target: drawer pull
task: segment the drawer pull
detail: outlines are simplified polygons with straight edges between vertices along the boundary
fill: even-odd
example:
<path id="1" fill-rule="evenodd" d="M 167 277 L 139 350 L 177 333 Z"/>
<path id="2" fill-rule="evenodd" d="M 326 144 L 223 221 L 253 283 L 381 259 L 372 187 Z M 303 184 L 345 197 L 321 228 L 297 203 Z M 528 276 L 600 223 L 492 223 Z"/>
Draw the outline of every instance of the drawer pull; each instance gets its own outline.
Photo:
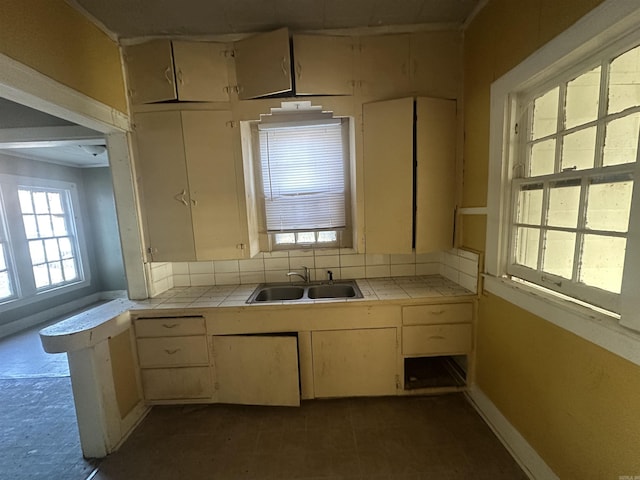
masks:
<path id="1" fill-rule="evenodd" d="M 178 323 L 175 323 L 171 324 L 162 324 L 163 327 L 169 329 L 170 329 L 174 328 L 178 326 Z"/>
<path id="2" fill-rule="evenodd" d="M 165 349 L 165 351 L 168 355 L 172 355 L 175 354 L 180 351 L 180 348 L 175 348 L 177 349 Z"/>
<path id="3" fill-rule="evenodd" d="M 440 315 L 444 313 L 446 311 L 444 310 L 439 310 L 435 311 L 430 311 L 429 313 L 433 315 Z"/>
<path id="4" fill-rule="evenodd" d="M 436 335 L 438 336 L 430 336 L 429 339 L 432 340 L 444 340 L 445 338 L 446 337 L 442 336 Z"/>

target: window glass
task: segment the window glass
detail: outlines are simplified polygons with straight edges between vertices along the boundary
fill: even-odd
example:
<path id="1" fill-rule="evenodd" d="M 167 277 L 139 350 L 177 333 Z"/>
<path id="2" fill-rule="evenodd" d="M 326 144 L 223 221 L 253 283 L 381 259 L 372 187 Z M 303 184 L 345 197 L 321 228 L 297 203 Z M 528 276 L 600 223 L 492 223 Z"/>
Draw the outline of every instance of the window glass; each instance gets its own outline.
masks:
<path id="1" fill-rule="evenodd" d="M 579 281 L 585 284 L 612 292 L 616 293 L 620 293 L 626 247 L 626 239 L 622 238 L 596 235 L 585 235 L 583 241 L 582 256 L 582 260 L 580 264 L 580 272 Z"/>
<path id="2" fill-rule="evenodd" d="M 532 225 L 540 225 L 541 221 L 543 194 L 542 185 L 531 185 L 523 188 L 519 193 L 517 215 L 517 222 L 520 223 Z"/>
<path id="3" fill-rule="evenodd" d="M 553 184 L 549 192 L 549 204 L 547 218 L 547 224 L 550 226 L 576 228 L 578 219 L 578 213 L 580 198 L 580 185 L 565 185 L 560 183 L 558 184 Z"/>
<path id="4" fill-rule="evenodd" d="M 576 234 L 571 232 L 548 230 L 546 234 L 543 258 L 543 271 L 569 279 L 572 278 L 573 264 Z"/>
<path id="5" fill-rule="evenodd" d="M 533 139 L 541 138 L 557 132 L 559 95 L 559 87 L 558 87 L 535 99 L 534 103 L 533 114 L 532 127 L 531 131 Z"/>
<path id="6" fill-rule="evenodd" d="M 515 242 L 516 246 L 515 259 L 516 263 L 533 269 L 537 268 L 538 253 L 540 237 L 540 230 L 532 228 L 518 227 L 516 231 L 516 238 Z"/>
<path id="7" fill-rule="evenodd" d="M 615 119 L 607 123 L 605 133 L 603 157 L 603 166 L 617 165 L 636 161 L 637 157 L 638 139 L 640 131 L 640 114 L 638 113 Z"/>
<path id="8" fill-rule="evenodd" d="M 566 90 L 565 119 L 565 128 L 571 128 L 589 122 L 596 120 L 598 115 L 599 97 L 601 69 L 602 68 L 598 67 L 581 75 L 575 79 L 567 83 Z"/>
<path id="9" fill-rule="evenodd" d="M 630 107 L 640 105 L 640 47 L 635 47 L 611 61 L 609 75 L 608 110 L 609 113 L 614 113 L 622 111 Z"/>
<path id="10" fill-rule="evenodd" d="M 633 184 L 631 180 L 625 181 L 600 183 L 592 182 L 589 187 L 587 205 L 586 227 L 592 230 L 596 230 L 620 232 L 626 232 L 628 228 L 630 210 Z"/>
<path id="11" fill-rule="evenodd" d="M 578 170 L 592 168 L 594 165 L 594 160 L 596 136 L 596 127 L 590 127 L 567 135 L 564 137 L 562 149 L 561 166 L 561 170 Z"/>
<path id="12" fill-rule="evenodd" d="M 555 161 L 556 139 L 552 139 L 536 143 L 531 146 L 529 164 L 529 176 L 537 176 L 550 174 L 554 173 L 555 165 Z"/>

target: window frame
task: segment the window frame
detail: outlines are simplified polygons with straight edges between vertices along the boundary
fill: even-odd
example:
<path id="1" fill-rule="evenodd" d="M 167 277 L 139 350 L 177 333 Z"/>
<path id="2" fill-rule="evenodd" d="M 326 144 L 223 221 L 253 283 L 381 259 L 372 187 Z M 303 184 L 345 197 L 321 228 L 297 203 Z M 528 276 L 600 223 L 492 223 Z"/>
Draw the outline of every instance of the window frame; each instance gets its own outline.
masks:
<path id="1" fill-rule="evenodd" d="M 6 231 L 10 248 L 9 253 L 14 282 L 15 296 L 0 301 L 0 312 L 10 310 L 44 300 L 89 286 L 91 281 L 91 271 L 84 233 L 83 217 L 76 184 L 71 182 L 5 174 L 0 174 L 0 196 L 4 206 Z M 25 231 L 17 192 L 20 188 L 59 190 L 67 192 L 69 212 L 64 214 L 75 238 L 75 247 L 78 271 L 80 279 L 76 281 L 43 288 L 36 288 L 32 263 L 29 251 L 28 241 Z"/>
<path id="2" fill-rule="evenodd" d="M 515 131 L 521 114 L 518 101 L 522 92 L 557 83 L 558 76 L 574 77 L 599 62 L 592 60 L 597 53 L 618 49 L 622 52 L 640 44 L 640 7 L 629 2 L 606 1 L 493 83 L 491 87 L 489 157 L 489 176 L 487 206 L 487 227 L 484 290 L 520 306 L 530 312 L 640 365 L 640 315 L 640 299 L 635 291 L 640 283 L 640 221 L 633 221 L 633 217 L 640 217 L 640 161 L 634 164 L 634 181 L 626 257 L 620 300 L 620 315 L 616 315 L 512 278 L 508 274 L 510 234 L 509 225 L 514 214 L 513 210 L 511 185 L 517 165 L 513 162 L 520 144 Z"/>
<path id="3" fill-rule="evenodd" d="M 351 153 L 351 117 L 332 116 L 331 120 L 339 120 L 342 133 L 344 157 L 345 223 L 344 228 L 324 229 L 311 229 L 289 230 L 279 232 L 267 230 L 266 211 L 262 188 L 263 182 L 260 153 L 261 149 L 260 140 L 259 121 L 250 122 L 251 141 L 253 153 L 253 180 L 255 185 L 258 210 L 258 219 L 259 231 L 267 237 L 267 251 L 283 251 L 294 250 L 352 248 L 352 188 Z M 323 231 L 336 231 L 336 242 L 293 243 L 279 243 L 275 242 L 275 235 L 283 233 L 295 233 L 297 238 L 299 233 L 313 232 L 316 234 Z M 290 123 L 294 127 L 305 124 L 297 122 L 293 112 L 291 121 L 287 122 L 286 114 L 281 114 L 283 123 Z M 322 117 L 318 121 L 320 122 L 327 117 Z M 309 120 L 308 116 L 305 121 Z"/>

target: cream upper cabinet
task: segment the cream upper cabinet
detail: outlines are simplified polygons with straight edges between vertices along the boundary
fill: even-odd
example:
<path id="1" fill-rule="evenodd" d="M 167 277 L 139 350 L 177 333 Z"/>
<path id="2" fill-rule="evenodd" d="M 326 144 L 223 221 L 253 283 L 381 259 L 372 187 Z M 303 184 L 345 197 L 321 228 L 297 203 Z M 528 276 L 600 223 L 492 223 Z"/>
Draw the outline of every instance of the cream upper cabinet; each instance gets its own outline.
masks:
<path id="1" fill-rule="evenodd" d="M 416 99 L 416 184 L 415 239 L 415 249 L 417 253 L 428 253 L 451 248 L 453 244 L 454 216 L 456 203 L 455 199 L 456 149 L 456 102 L 452 100 L 421 97 Z"/>
<path id="2" fill-rule="evenodd" d="M 397 394 L 397 328 L 380 328 L 378 329 L 364 329 L 312 332 L 312 346 L 314 386 L 316 398 L 331 397 L 391 395 Z"/>
<path id="3" fill-rule="evenodd" d="M 234 43 L 235 57 L 235 66 L 239 98 L 243 100 L 292 91 L 292 82 L 290 52 L 289 33 L 287 28 L 282 28 L 275 31 L 252 36 Z"/>
<path id="4" fill-rule="evenodd" d="M 417 253 L 427 253 L 450 248 L 452 244 L 455 197 L 456 107 L 455 101 L 420 97 L 416 99 L 408 98 L 363 104 L 364 147 L 365 249 L 367 253 L 410 253 L 414 247 Z"/>
<path id="5" fill-rule="evenodd" d="M 216 402 L 236 404 L 300 406 L 297 336 L 230 335 L 228 336 L 213 336 L 212 345 L 215 370 L 215 389 L 214 398 Z"/>
<path id="6" fill-rule="evenodd" d="M 133 104 L 141 104 L 175 100 L 186 101 L 228 101 L 227 46 L 221 43 L 155 40 L 149 42 L 125 47 L 125 55 L 131 100 Z"/>
<path id="7" fill-rule="evenodd" d="M 412 249 L 413 195 L 413 97 L 381 102 L 363 104 L 364 142 L 364 151 L 365 251 L 369 253 L 410 253 Z"/>
<path id="8" fill-rule="evenodd" d="M 135 137 L 137 148 L 137 162 L 142 183 L 143 210 L 145 214 L 146 238 L 154 261 L 195 261 L 195 250 L 188 190 L 187 172 L 182 134 L 181 115 L 179 111 L 170 112 L 146 113 L 135 115 Z"/>
<path id="9" fill-rule="evenodd" d="M 196 256 L 197 260 L 217 260 L 243 258 L 246 253 L 243 248 L 246 243 L 247 229 L 241 217 L 240 195 L 238 193 L 242 187 L 242 176 L 241 167 L 237 165 L 234 153 L 232 120 L 231 113 L 227 111 L 182 111 L 182 123 L 185 153 L 187 164 L 188 179 Z"/>
<path id="10" fill-rule="evenodd" d="M 143 193 L 148 241 L 154 261 L 179 261 L 214 260 L 244 258 L 248 253 L 244 246 L 247 242 L 246 224 L 241 217 L 241 197 L 238 193 L 243 181 L 237 174 L 233 143 L 234 130 L 231 126 L 231 113 L 227 111 L 214 111 L 194 110 L 140 113 L 135 116 L 138 151 L 138 160 L 142 167 Z"/>
<path id="11" fill-rule="evenodd" d="M 405 95 L 411 91 L 410 64 L 410 37 L 406 34 L 388 35 L 365 36 L 360 39 L 360 55 L 358 56 L 359 72 L 358 84 L 363 97 L 374 99 L 380 99 L 391 98 Z"/>
<path id="12" fill-rule="evenodd" d="M 353 41 L 351 37 L 339 36 L 309 35 L 295 34 L 293 38 L 293 45 L 295 68 L 295 86 L 296 94 L 305 95 L 352 95 L 354 86 L 354 60 Z"/>

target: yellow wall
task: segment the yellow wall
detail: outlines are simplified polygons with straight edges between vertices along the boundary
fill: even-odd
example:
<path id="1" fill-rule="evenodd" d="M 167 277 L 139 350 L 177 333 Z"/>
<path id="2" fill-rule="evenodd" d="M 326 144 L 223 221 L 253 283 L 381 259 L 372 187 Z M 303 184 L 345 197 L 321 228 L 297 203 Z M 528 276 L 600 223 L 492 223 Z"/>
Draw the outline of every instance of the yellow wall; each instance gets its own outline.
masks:
<path id="1" fill-rule="evenodd" d="M 640 475 L 640 416 L 638 406 L 640 395 L 640 367 L 594 345 L 495 296 L 481 296 L 477 336 L 477 384 L 481 389 L 562 479 L 616 479 L 624 475 Z M 599 4 L 601 0 L 491 0 L 465 31 L 465 126 L 463 207 L 486 206 L 489 141 L 489 103 L 491 82 L 498 78 Z M 466 215 L 462 219 L 461 244 L 483 251 L 486 217 Z"/>
<path id="2" fill-rule="evenodd" d="M 67 86 L 123 112 L 127 111 L 125 91 L 118 46 L 101 31 L 62 0 L 2 0 L 0 7 L 0 52 L 46 75 Z"/>

